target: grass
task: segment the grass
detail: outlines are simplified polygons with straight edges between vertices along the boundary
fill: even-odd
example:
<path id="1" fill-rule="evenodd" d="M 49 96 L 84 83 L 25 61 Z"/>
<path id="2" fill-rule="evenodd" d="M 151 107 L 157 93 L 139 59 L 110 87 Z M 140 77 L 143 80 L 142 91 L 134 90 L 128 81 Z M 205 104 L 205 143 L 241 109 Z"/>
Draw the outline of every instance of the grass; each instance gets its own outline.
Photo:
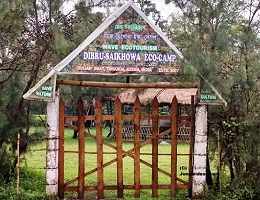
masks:
<path id="1" fill-rule="evenodd" d="M 49 200 L 45 193 L 44 181 L 45 181 L 44 173 L 35 171 L 33 171 L 22 169 L 21 172 L 20 176 L 20 180 L 19 195 L 17 195 L 16 190 L 16 180 L 12 180 L 9 184 L 5 184 L 0 180 L 0 199 L 3 200 Z"/>
<path id="2" fill-rule="evenodd" d="M 44 169 L 46 161 L 45 154 L 46 154 L 45 147 L 46 143 L 42 142 L 32 147 L 31 152 L 26 155 L 26 161 L 23 162 L 23 167 L 33 172 L 40 173 L 44 175 L 45 171 Z M 78 175 L 78 154 L 72 153 L 65 153 L 65 182 L 77 177 Z M 134 185 L 134 160 L 128 156 L 123 159 L 123 172 L 124 184 L 129 185 Z M 116 185 L 116 162 L 104 168 L 104 181 L 105 185 Z M 72 139 L 73 130 L 65 129 L 65 150 L 76 151 L 78 150 L 78 139 Z M 151 175 L 152 171 L 151 168 L 141 163 L 140 163 L 141 184 L 151 184 Z M 187 173 L 188 169 L 184 170 L 180 170 L 181 165 L 188 168 L 188 156 L 178 156 L 177 173 L 178 177 L 184 180 L 188 180 L 188 176 L 180 176 L 181 172 Z M 85 170 L 86 172 L 96 167 L 96 154 L 86 154 L 85 159 Z M 158 162 L 160 168 L 170 173 L 170 156 L 159 156 Z M 96 151 L 96 141 L 86 136 L 85 141 L 85 151 L 89 151 L 93 152 Z M 85 185 L 97 185 L 97 172 L 85 177 Z M 177 148 L 178 153 L 189 154 L 189 144 L 179 143 Z M 158 184 L 170 184 L 170 177 L 167 176 L 159 172 L 158 177 Z M 159 153 L 171 153 L 171 145 L 159 145 Z M 170 199 L 169 194 L 170 190 L 159 190 L 160 199 Z M 124 197 L 127 199 L 134 199 L 134 190 L 124 190 Z M 151 143 L 141 148 L 140 153 L 152 153 L 152 148 Z M 133 142 L 123 142 L 123 151 L 131 150 L 134 146 Z M 148 199 L 151 195 L 151 190 L 141 190 L 141 199 Z M 108 133 L 108 129 L 103 129 L 103 137 L 105 141 L 107 141 L 116 146 L 116 142 L 106 137 Z M 104 163 L 116 158 L 116 154 L 104 154 Z M 105 191 L 105 197 L 109 199 L 116 197 L 116 191 Z M 152 163 L 152 155 L 141 155 L 140 157 L 147 162 Z M 178 197 L 182 199 L 187 195 L 187 190 L 179 190 Z M 88 198 L 92 198 L 96 197 L 96 191 L 89 192 L 85 192 Z M 104 152 L 115 152 L 115 150 L 105 145 L 104 144 L 103 149 Z M 89 130 L 91 134 L 95 135 L 95 129 L 93 128 Z M 76 194 L 71 193 L 67 193 L 68 196 L 76 196 Z M 71 185 L 77 186 L 77 182 L 76 182 Z"/>

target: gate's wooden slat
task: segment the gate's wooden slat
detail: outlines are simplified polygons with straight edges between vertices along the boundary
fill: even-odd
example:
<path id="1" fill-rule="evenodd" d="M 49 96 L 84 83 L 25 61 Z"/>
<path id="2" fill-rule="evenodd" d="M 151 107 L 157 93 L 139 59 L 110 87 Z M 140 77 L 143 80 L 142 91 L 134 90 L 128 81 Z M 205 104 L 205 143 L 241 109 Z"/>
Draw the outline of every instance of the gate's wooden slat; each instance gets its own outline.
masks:
<path id="1" fill-rule="evenodd" d="M 65 121 L 78 121 L 78 116 L 65 116 Z M 95 120 L 95 116 L 93 115 L 89 115 L 91 116 L 85 116 L 85 121 L 88 120 Z"/>
<path id="2" fill-rule="evenodd" d="M 122 115 L 121 118 L 122 116 L 122 120 L 133 120 L 134 119 L 134 115 Z"/>
<path id="3" fill-rule="evenodd" d="M 178 120 L 182 120 L 191 121 L 191 117 L 189 116 L 180 116 L 182 115 L 178 116 Z"/>
<path id="4" fill-rule="evenodd" d="M 184 125 L 190 124 L 190 121 L 184 121 L 180 123 L 179 122 L 178 127 L 186 126 Z"/>
<path id="5" fill-rule="evenodd" d="M 84 133 L 85 127 L 84 120 L 85 122 L 84 112 L 84 108 L 82 99 L 80 98 L 78 101 L 78 124 L 79 130 L 78 137 L 79 145 L 78 143 L 79 152 L 78 161 L 79 165 L 78 176 L 79 177 L 78 184 L 78 199 L 83 199 L 84 197 L 84 179 L 85 161 L 85 140 Z"/>
<path id="6" fill-rule="evenodd" d="M 152 122 L 152 197 L 158 197 L 158 131 L 159 133 L 158 126 L 158 108 L 159 106 L 158 99 L 155 97 L 153 101 L 153 105 Z"/>
<path id="7" fill-rule="evenodd" d="M 78 188 L 77 186 L 67 186 L 66 188 L 65 186 L 65 191 L 70 192 L 74 192 L 72 191 L 77 192 Z"/>
<path id="8" fill-rule="evenodd" d="M 125 152 L 124 150 L 123 153 L 124 153 L 123 158 L 129 155 L 132 159 L 133 158 L 135 157 L 131 154 L 134 150 L 134 148 L 133 148 L 129 150 Z M 116 162 L 117 160 L 117 158 L 116 158 L 112 160 L 108 162 L 107 162 L 102 166 L 105 167 L 106 167 Z M 152 139 L 150 139 L 140 144 L 140 148 L 141 148 L 152 142 Z M 75 178 L 65 183 L 64 185 L 67 186 L 73 183 L 78 180 L 78 177 Z M 159 134 L 159 137 L 161 137 L 170 133 L 171 131 L 171 129 L 167 129 L 167 130 Z M 70 128 L 74 130 L 78 130 L 78 128 L 77 127 L 66 122 L 64 123 Z M 91 170 L 90 171 L 85 173 L 84 176 L 87 176 L 97 171 L 97 168 Z M 166 175 L 167 176 L 171 177 L 171 174 L 165 171 L 158 168 L 158 171 Z M 103 142 L 104 144 L 114 149 L 116 149 L 117 148 L 113 145 L 104 141 Z M 152 165 L 149 163 L 140 159 L 140 162 L 152 168 Z M 90 137 L 93 139 L 97 139 L 92 134 L 85 132 L 85 135 Z M 177 178 L 177 182 L 178 181 L 184 184 L 185 184 L 189 183 L 181 179 Z M 182 154 L 185 155 L 190 155 L 188 154 Z"/>
<path id="9" fill-rule="evenodd" d="M 128 152 L 123 151 L 124 153 L 123 158 L 127 156 L 129 156 L 132 158 L 134 158 L 132 154 L 131 154 L 134 150 L 134 148 L 131 149 L 127 151 Z M 140 148 L 145 146 L 146 145 L 151 143 L 152 139 L 150 139 L 140 144 Z M 69 185 L 73 183 L 78 180 L 78 177 L 75 178 L 65 183 L 65 186 Z M 115 159 L 112 160 L 104 164 L 103 167 L 106 167 L 113 163 L 117 161 L 116 157 Z M 69 127 L 74 130 L 78 130 L 78 128 L 77 127 L 66 122 L 64 123 Z M 84 176 L 87 176 L 97 171 L 97 168 L 91 170 L 90 171 L 85 173 Z M 168 129 L 160 134 L 159 136 L 163 136 L 170 133 L 171 131 L 171 129 Z M 107 145 L 112 148 L 115 149 L 117 148 L 113 145 L 104 141 L 103 141 L 105 145 Z M 160 172 L 170 177 L 170 173 L 164 171 L 160 169 L 159 168 L 159 172 Z M 97 139 L 92 134 L 85 132 L 85 136 L 86 135 L 92 138 L 93 139 Z M 139 161 L 146 165 L 152 168 L 152 166 L 151 164 L 146 162 L 142 160 Z M 180 182 L 185 183 L 187 183 L 186 182 L 180 179 Z"/>
<path id="10" fill-rule="evenodd" d="M 65 125 L 74 130 L 78 131 L 78 128 L 76 126 L 69 124 L 71 123 L 65 122 Z M 117 150 L 117 148 L 113 145 L 108 142 L 104 141 L 103 140 L 103 144 L 104 144 L 115 150 Z M 93 135 L 85 131 L 84 133 L 86 137 L 87 136 L 95 140 L 96 140 L 96 137 Z"/>
<path id="11" fill-rule="evenodd" d="M 157 117 L 159 117 L 159 120 L 168 120 L 166 119 L 171 120 L 171 115 L 162 115 Z M 178 118 L 178 120 L 183 120 L 190 121 L 191 119 L 191 117 L 189 116 L 185 116 L 179 115 Z M 144 119 L 152 119 L 152 115 L 142 115 L 140 116 L 141 120 Z M 129 116 L 131 116 L 130 114 Z"/>
<path id="12" fill-rule="evenodd" d="M 190 153 L 189 160 L 189 197 L 192 197 L 192 182 L 193 166 L 193 158 L 194 144 L 194 140 L 195 124 L 195 100 L 193 94 L 191 97 L 191 118 L 190 135 L 190 150 L 189 155 Z"/>
<path id="13" fill-rule="evenodd" d="M 117 193 L 118 198 L 123 198 L 123 156 L 122 151 L 123 153 L 122 144 L 122 119 L 121 103 L 119 98 L 117 97 L 115 101 L 115 107 L 116 131 L 116 136 L 117 154 Z"/>
<path id="14" fill-rule="evenodd" d="M 179 184 L 177 185 L 177 189 L 188 189 L 189 186 L 188 183 L 186 184 Z"/>
<path id="15" fill-rule="evenodd" d="M 61 199 L 65 198 L 64 197 L 64 121 L 65 123 L 64 114 L 65 111 L 64 106 L 64 102 L 62 98 L 61 98 L 59 102 L 59 147 L 58 164 L 58 197 Z"/>
<path id="16" fill-rule="evenodd" d="M 113 115 L 102 115 L 102 120 L 114 120 L 115 116 Z"/>
<path id="17" fill-rule="evenodd" d="M 65 122 L 70 121 L 78 121 L 78 116 L 65 116 Z"/>
<path id="18" fill-rule="evenodd" d="M 65 116 L 65 121 L 78 121 L 78 116 Z M 114 115 L 102 115 L 102 120 L 114 120 Z M 85 121 L 88 120 L 95 120 L 95 116 L 93 115 L 87 115 L 89 116 L 85 116 Z"/>
<path id="19" fill-rule="evenodd" d="M 98 186 L 85 186 L 84 189 L 84 191 L 93 191 L 97 190 Z M 77 191 L 77 186 L 69 186 L 65 188 L 65 192 L 66 191 L 70 192 Z"/>
<path id="20" fill-rule="evenodd" d="M 86 151 L 83 153 L 88 154 L 97 154 L 97 152 L 92 152 Z M 78 153 L 78 151 L 64 151 L 64 153 Z M 104 152 L 103 150 L 103 154 L 116 154 L 116 152 Z M 170 155 L 170 154 L 169 153 L 169 155 Z"/>
<path id="21" fill-rule="evenodd" d="M 175 95 L 172 101 L 172 115 L 171 126 L 172 130 L 171 147 L 171 189 L 171 197 L 176 197 L 177 187 L 177 133 L 178 127 L 177 123 L 178 115 L 178 104 L 176 96 Z"/>
<path id="22" fill-rule="evenodd" d="M 117 185 L 105 185 L 104 188 L 104 190 L 117 190 Z M 70 192 L 77 191 L 77 186 L 69 186 L 65 188 L 65 192 L 66 191 Z M 97 186 L 85 186 L 85 191 L 93 191 L 97 190 Z M 188 189 L 188 185 L 186 184 L 178 184 L 177 187 L 179 189 Z M 140 188 L 143 189 L 152 189 L 152 185 L 140 185 Z M 170 189 L 170 185 L 158 185 L 158 188 L 161 189 Z M 135 188 L 134 185 L 124 185 L 124 189 L 131 190 Z"/>
<path id="23" fill-rule="evenodd" d="M 152 139 L 148 139 L 150 140 L 147 140 L 143 142 L 140 144 L 140 148 L 145 146 L 146 145 L 151 143 L 152 141 Z M 65 122 L 65 125 L 74 130 L 78 131 L 78 128 L 76 126 L 72 125 L 67 122 Z M 168 129 L 163 132 L 159 134 L 159 137 L 162 137 L 170 133 L 171 131 L 171 129 Z M 104 141 L 103 140 L 103 144 L 104 144 L 115 150 L 117 150 L 117 148 L 113 145 L 108 142 Z M 95 139 L 97 138 L 93 135 L 85 131 L 85 136 L 87 136 L 93 139 Z M 131 149 L 126 152 L 123 153 L 132 153 L 134 150 L 134 148 Z"/>
<path id="24" fill-rule="evenodd" d="M 139 99 L 137 96 L 135 103 L 134 122 L 134 173 L 135 191 L 135 196 L 136 198 L 140 198 L 140 116 L 141 104 Z"/>
<path id="25" fill-rule="evenodd" d="M 113 159 L 107 162 L 103 165 L 104 168 L 116 162 L 117 160 L 117 158 Z M 73 183 L 78 180 L 80 179 L 77 177 L 65 183 L 64 185 L 67 186 Z M 171 177 L 171 174 L 159 168 L 158 167 L 158 172 L 160 172 L 165 175 L 169 177 Z M 84 176 L 87 176 L 97 171 L 97 168 L 95 168 L 85 173 Z M 151 168 L 152 168 L 152 164 L 149 163 L 141 159 L 140 158 L 140 162 Z M 181 179 L 177 177 L 177 181 L 179 181 L 179 182 L 184 184 L 188 184 L 188 182 Z M 126 155 L 127 154 L 123 155 L 123 158 L 127 156 L 128 156 L 134 159 L 134 156 L 130 154 Z"/>
<path id="26" fill-rule="evenodd" d="M 102 115 L 101 108 L 102 106 L 100 98 L 97 98 L 95 101 L 95 117 L 96 133 L 97 151 L 97 184 L 98 182 L 97 189 L 98 199 L 103 199 L 104 197 L 104 187 L 103 168 L 103 147 L 102 128 Z"/>
<path id="27" fill-rule="evenodd" d="M 78 121 L 78 116 L 65 116 L 65 121 Z M 102 120 L 114 120 L 115 115 L 103 115 L 102 118 Z M 134 119 L 134 115 L 122 115 L 122 120 L 132 120 Z M 189 121 L 191 120 L 191 117 L 189 116 L 178 116 L 179 121 L 180 120 L 184 120 Z M 140 115 L 140 119 L 152 119 L 152 115 Z M 158 119 L 166 119 L 164 120 L 169 119 L 170 121 L 171 117 L 170 115 L 163 115 L 158 117 L 160 118 Z M 91 116 L 85 116 L 85 120 L 95 120 L 95 116 L 93 115 L 89 115 Z"/>

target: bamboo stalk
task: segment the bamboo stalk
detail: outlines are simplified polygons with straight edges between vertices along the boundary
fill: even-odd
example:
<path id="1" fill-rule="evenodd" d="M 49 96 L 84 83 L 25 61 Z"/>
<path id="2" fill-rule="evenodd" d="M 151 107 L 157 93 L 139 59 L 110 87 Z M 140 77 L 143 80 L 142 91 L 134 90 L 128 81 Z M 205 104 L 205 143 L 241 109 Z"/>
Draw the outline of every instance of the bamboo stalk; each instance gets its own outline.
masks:
<path id="1" fill-rule="evenodd" d="M 218 136 L 217 134 L 218 138 L 218 168 L 219 182 L 219 192 L 221 195 L 221 150 L 220 137 L 220 133 L 218 130 Z"/>
<path id="2" fill-rule="evenodd" d="M 17 136 L 17 166 L 16 164 L 17 170 L 17 195 L 19 195 L 19 191 L 20 179 L 20 133 L 18 133 Z"/>
<path id="3" fill-rule="evenodd" d="M 61 79 L 57 80 L 57 84 L 64 85 L 84 86 L 87 87 L 93 87 L 112 88 L 197 88 L 198 84 L 196 83 L 173 83 L 169 84 L 143 83 L 125 83 L 107 82 L 94 82 L 82 81 L 64 80 L 59 80 Z"/>

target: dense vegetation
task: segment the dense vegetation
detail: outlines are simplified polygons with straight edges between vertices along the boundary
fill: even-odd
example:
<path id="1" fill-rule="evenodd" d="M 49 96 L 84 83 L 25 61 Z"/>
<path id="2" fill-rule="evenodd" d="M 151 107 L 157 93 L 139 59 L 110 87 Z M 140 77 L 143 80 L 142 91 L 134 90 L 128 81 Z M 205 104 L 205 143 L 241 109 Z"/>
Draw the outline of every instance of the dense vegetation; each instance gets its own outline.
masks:
<path id="1" fill-rule="evenodd" d="M 238 1 L 234 0 L 200 0 L 196 1 L 182 0 L 164 0 L 168 3 L 174 4 L 179 11 L 179 16 L 173 11 L 172 21 L 166 23 L 161 18 L 160 13 L 149 0 L 138 0 L 137 2 L 145 13 L 152 16 L 156 24 L 160 26 L 189 62 L 201 75 L 209 80 L 222 94 L 228 105 L 224 107 L 209 106 L 209 151 L 215 152 L 217 143 L 216 134 L 220 132 L 222 145 L 221 162 L 227 172 L 222 183 L 222 199 L 257 199 L 260 194 L 258 187 L 260 180 L 259 139 L 260 123 L 260 105 L 259 92 L 260 88 L 259 51 L 259 21 L 260 5 L 259 1 L 251 0 Z M 100 0 L 94 1 L 81 1 L 66 15 L 62 11 L 65 0 L 1 0 L 0 5 L 0 94 L 0 171 L 1 179 L 6 183 L 12 182 L 14 176 L 16 163 L 16 136 L 19 131 L 21 135 L 20 154 L 26 153 L 29 145 L 36 143 L 37 132 L 29 133 L 32 118 L 31 113 L 43 114 L 45 104 L 27 102 L 22 97 L 41 77 L 81 43 L 101 22 L 114 8 L 120 5 L 123 1 Z M 91 97 L 101 94 L 114 94 L 114 90 L 99 91 L 95 89 L 69 88 L 63 94 L 67 102 L 72 102 L 70 92 L 75 98 L 84 93 Z M 208 185 L 212 188 L 208 194 L 208 198 L 216 197 L 213 191 L 218 191 L 219 184 L 218 179 L 213 182 L 209 181 Z M 92 11 L 94 7 L 104 7 L 105 13 Z M 145 77 L 146 82 L 158 81 L 158 77 Z M 174 78 L 164 77 L 163 81 L 174 81 Z M 118 77 L 116 81 L 125 81 L 125 77 Z M 136 82 L 140 77 L 130 79 Z M 90 75 L 89 80 L 95 80 Z M 105 81 L 104 76 L 99 79 Z"/>
<path id="2" fill-rule="evenodd" d="M 220 132 L 222 142 L 221 163 L 229 168 L 228 193 L 230 198 L 239 199 L 245 199 L 258 198 L 259 194 L 257 187 L 260 179 L 259 156 L 259 108 L 260 104 L 259 97 L 259 79 L 260 75 L 259 66 L 259 20 L 258 20 L 260 5 L 259 1 L 235 1 L 231 0 L 209 1 L 181 1 L 177 0 L 173 1 L 181 10 L 183 15 L 176 17 L 172 24 L 171 33 L 172 38 L 180 49 L 182 49 L 186 57 L 198 71 L 212 83 L 222 94 L 228 103 L 227 107 L 209 107 L 209 135 L 211 139 L 210 147 L 213 148 L 216 143 L 216 133 Z"/>

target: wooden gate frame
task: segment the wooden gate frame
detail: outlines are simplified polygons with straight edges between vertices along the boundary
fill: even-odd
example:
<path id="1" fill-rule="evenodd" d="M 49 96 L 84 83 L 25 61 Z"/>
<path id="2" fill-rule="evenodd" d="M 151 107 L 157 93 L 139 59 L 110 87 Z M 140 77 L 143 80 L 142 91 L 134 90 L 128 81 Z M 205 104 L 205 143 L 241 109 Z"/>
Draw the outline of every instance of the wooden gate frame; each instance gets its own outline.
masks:
<path id="1" fill-rule="evenodd" d="M 61 98 L 59 105 L 59 137 L 58 190 L 58 194 L 59 198 L 64 198 L 64 191 L 77 191 L 79 200 L 84 198 L 84 191 L 88 191 L 97 190 L 97 196 L 100 200 L 104 198 L 104 190 L 117 190 L 117 198 L 123 198 L 123 189 L 134 189 L 136 198 L 140 198 L 140 189 L 152 189 L 152 197 L 158 197 L 158 189 L 170 189 L 170 197 L 176 197 L 177 189 L 189 189 L 189 195 L 191 195 L 192 187 L 193 156 L 194 144 L 194 121 L 195 117 L 194 100 L 194 96 L 191 96 L 191 116 L 178 116 L 177 109 L 178 104 L 176 96 L 172 99 L 172 116 L 159 116 L 158 109 L 159 104 L 156 96 L 153 102 L 153 111 L 152 115 L 141 115 L 140 112 L 141 103 L 138 97 L 136 98 L 134 115 L 121 115 L 121 103 L 118 97 L 115 102 L 115 115 L 102 115 L 101 110 L 101 100 L 96 98 L 95 112 L 95 116 L 84 116 L 83 107 L 83 102 L 80 98 L 78 102 L 78 116 L 64 116 L 64 102 Z M 164 155 L 162 154 L 158 154 L 158 141 L 159 137 L 170 133 L 172 133 L 171 155 L 171 164 L 171 173 L 166 172 L 158 167 L 158 155 Z M 190 121 L 191 130 L 190 145 L 190 154 L 177 154 L 177 136 L 178 120 Z M 79 157 L 79 164 L 78 177 L 64 183 L 64 153 L 78 153 Z M 122 150 L 122 120 L 134 120 L 135 127 L 134 148 L 127 151 Z M 64 125 L 79 132 L 79 151 L 64 151 Z M 116 146 L 102 140 L 102 128 L 101 124 L 102 120 L 116 120 Z M 134 185 L 123 185 L 123 158 L 128 156 L 134 159 Z M 189 183 L 177 177 L 177 155 L 189 155 Z M 104 185 L 103 172 L 103 168 L 108 166 L 117 161 L 117 185 Z M 152 138 L 140 144 L 140 120 L 152 118 Z M 140 162 L 152 168 L 152 185 L 140 185 Z M 90 153 L 90 154 L 97 153 L 97 167 L 87 172 L 84 172 L 85 166 L 85 154 Z M 152 142 L 152 164 L 140 159 L 140 148 Z M 103 144 L 117 151 L 117 158 L 111 160 L 103 164 L 103 154 L 108 154 L 108 152 L 103 152 Z M 97 141 L 97 152 L 85 152 L 85 135 Z M 158 119 L 171 119 L 171 128 L 159 134 L 158 129 Z M 95 120 L 96 126 L 96 136 L 86 132 L 84 124 L 85 120 Z M 97 186 L 86 186 L 83 178 L 87 176 L 97 171 Z M 160 172 L 170 177 L 171 177 L 171 185 L 158 185 L 158 172 Z M 78 121 L 78 127 L 72 125 L 67 121 Z M 78 180 L 78 186 L 70 186 L 68 185 Z M 183 184 L 177 184 L 178 181 Z"/>

